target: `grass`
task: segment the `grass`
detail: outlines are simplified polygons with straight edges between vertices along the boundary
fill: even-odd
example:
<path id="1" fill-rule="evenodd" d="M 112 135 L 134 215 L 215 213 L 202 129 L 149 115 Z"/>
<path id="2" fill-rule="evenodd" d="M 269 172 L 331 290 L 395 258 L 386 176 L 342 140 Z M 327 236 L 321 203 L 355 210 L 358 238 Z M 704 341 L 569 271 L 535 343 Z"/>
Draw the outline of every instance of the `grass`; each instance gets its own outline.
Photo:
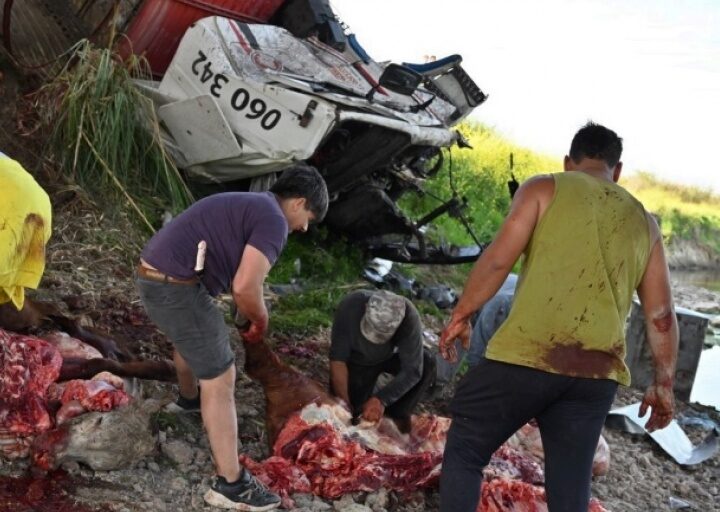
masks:
<path id="1" fill-rule="evenodd" d="M 291 236 L 286 247 L 277 263 L 270 273 L 267 281 L 271 284 L 297 283 L 303 288 L 303 292 L 284 295 L 278 298 L 271 311 L 271 325 L 273 330 L 285 333 L 300 334 L 313 332 L 320 328 L 330 326 L 335 307 L 342 297 L 353 290 L 369 286 L 360 278 L 365 261 L 361 251 L 348 242 L 329 233 L 326 228 L 312 228 L 308 234 Z"/>
<path id="2" fill-rule="evenodd" d="M 160 141 L 159 127 L 151 102 L 133 86 L 132 77 L 147 76 L 147 67 L 140 58 L 133 57 L 125 63 L 119 63 L 110 50 L 93 48 L 88 42 L 81 42 L 60 74 L 37 93 L 37 109 L 49 134 L 48 145 L 64 173 L 90 193 L 98 205 L 130 211 L 150 233 L 165 209 L 175 214 L 191 204 L 193 198 L 182 177 L 166 153 Z"/>
<path id="3" fill-rule="evenodd" d="M 643 203 L 647 209 L 657 214 L 660 218 L 663 235 L 669 243 L 678 240 L 688 240 L 700 243 L 720 254 L 720 196 L 696 187 L 680 185 L 662 180 L 647 172 L 638 172 L 622 180 L 621 183 L 638 197 Z"/>
<path id="4" fill-rule="evenodd" d="M 436 177 L 428 182 L 425 187 L 429 193 L 423 196 L 404 196 L 400 205 L 414 217 L 418 218 L 439 205 L 438 197 L 449 199 L 453 194 L 451 180 L 459 196 L 467 198 L 468 206 L 465 212 L 476 235 L 483 242 L 491 241 L 508 210 L 511 201 L 507 184 L 511 178 L 510 155 L 513 155 L 513 175 L 521 182 L 534 174 L 556 172 L 562 168 L 559 159 L 540 154 L 517 145 L 499 135 L 492 129 L 476 123 L 464 123 L 460 128 L 474 149 L 452 149 L 445 159 L 443 167 Z M 459 221 L 446 215 L 433 222 L 436 228 L 430 234 L 431 238 L 461 245 L 468 245 L 474 242 Z"/>

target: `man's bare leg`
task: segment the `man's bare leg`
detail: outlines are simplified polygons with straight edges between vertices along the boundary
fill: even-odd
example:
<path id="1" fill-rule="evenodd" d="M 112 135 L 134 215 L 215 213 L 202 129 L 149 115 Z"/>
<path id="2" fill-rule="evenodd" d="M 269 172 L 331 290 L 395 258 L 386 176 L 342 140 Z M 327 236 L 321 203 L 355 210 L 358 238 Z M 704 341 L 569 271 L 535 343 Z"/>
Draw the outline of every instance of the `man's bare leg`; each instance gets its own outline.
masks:
<path id="1" fill-rule="evenodd" d="M 197 390 L 198 382 L 189 366 L 177 350 L 174 350 L 173 354 L 173 358 L 175 365 L 180 395 L 188 399 L 192 399 L 196 398 L 198 394 Z"/>
<path id="2" fill-rule="evenodd" d="M 237 437 L 237 420 L 234 394 L 235 376 L 236 372 L 234 364 L 219 376 L 213 379 L 201 380 L 201 412 L 204 425 L 206 429 L 215 463 L 217 474 L 225 478 L 226 482 L 235 482 L 240 478 L 241 472 L 238 458 Z"/>

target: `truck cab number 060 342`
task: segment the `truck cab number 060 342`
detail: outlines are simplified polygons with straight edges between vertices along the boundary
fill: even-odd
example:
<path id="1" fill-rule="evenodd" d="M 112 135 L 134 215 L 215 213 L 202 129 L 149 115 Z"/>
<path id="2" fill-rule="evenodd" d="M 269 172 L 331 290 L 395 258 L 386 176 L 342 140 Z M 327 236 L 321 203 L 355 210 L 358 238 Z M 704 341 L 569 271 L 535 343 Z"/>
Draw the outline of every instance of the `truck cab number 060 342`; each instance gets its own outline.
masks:
<path id="1" fill-rule="evenodd" d="M 266 130 L 271 130 L 276 127 L 281 118 L 281 112 L 276 109 L 268 109 L 265 101 L 260 98 L 253 98 L 247 89 L 239 87 L 232 94 L 230 101 L 231 107 L 238 112 L 246 111 L 245 117 L 252 120 L 259 120 L 260 126 Z M 224 85 L 228 83 L 229 79 L 223 73 L 214 73 L 212 70 L 212 64 L 204 53 L 198 50 L 198 58 L 193 61 L 191 68 L 194 75 L 198 76 L 201 83 L 205 84 L 210 82 L 210 94 L 217 98 L 221 97 Z"/>

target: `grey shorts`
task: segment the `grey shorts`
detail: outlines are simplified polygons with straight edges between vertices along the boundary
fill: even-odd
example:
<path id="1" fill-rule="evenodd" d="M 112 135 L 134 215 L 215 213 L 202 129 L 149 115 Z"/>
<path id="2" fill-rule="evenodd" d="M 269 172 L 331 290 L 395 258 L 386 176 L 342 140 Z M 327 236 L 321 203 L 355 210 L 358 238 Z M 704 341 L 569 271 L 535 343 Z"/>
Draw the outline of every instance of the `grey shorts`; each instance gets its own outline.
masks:
<path id="1" fill-rule="evenodd" d="M 193 284 L 178 284 L 158 282 L 137 277 L 136 282 L 142 302 L 149 317 L 170 340 L 192 370 L 195 376 L 200 379 L 212 379 L 226 371 L 234 361 L 234 353 L 230 345 L 229 332 L 222 313 L 214 304 L 206 288 L 201 283 Z"/>

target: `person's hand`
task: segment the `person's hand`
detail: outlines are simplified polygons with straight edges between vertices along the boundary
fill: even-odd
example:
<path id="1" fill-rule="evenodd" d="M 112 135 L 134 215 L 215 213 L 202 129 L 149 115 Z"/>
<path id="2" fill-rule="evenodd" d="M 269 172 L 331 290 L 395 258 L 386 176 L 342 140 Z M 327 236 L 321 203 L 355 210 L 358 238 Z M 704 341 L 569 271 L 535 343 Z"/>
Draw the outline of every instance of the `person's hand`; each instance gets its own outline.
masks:
<path id="1" fill-rule="evenodd" d="M 644 417 L 649 406 L 651 409 L 651 414 L 644 428 L 649 432 L 664 428 L 670 423 L 673 418 L 674 408 L 674 397 L 672 384 L 652 384 L 646 391 L 640 406 L 639 413 L 639 417 Z"/>
<path id="2" fill-rule="evenodd" d="M 452 363 L 457 362 L 457 351 L 455 347 L 455 340 L 459 338 L 463 346 L 466 350 L 470 348 L 470 336 L 472 331 L 472 327 L 468 319 L 457 317 L 453 315 L 449 322 L 443 330 L 439 342 L 439 349 L 443 358 Z"/>
<path id="3" fill-rule="evenodd" d="M 250 324 L 249 329 L 240 332 L 241 337 L 244 342 L 251 343 L 257 343 L 263 340 L 267 330 L 267 322 L 254 322 Z"/>
<path id="4" fill-rule="evenodd" d="M 372 397 L 367 400 L 363 406 L 362 417 L 365 420 L 375 423 L 379 421 L 382 417 L 384 413 L 385 408 L 381 401 L 376 397 Z"/>

